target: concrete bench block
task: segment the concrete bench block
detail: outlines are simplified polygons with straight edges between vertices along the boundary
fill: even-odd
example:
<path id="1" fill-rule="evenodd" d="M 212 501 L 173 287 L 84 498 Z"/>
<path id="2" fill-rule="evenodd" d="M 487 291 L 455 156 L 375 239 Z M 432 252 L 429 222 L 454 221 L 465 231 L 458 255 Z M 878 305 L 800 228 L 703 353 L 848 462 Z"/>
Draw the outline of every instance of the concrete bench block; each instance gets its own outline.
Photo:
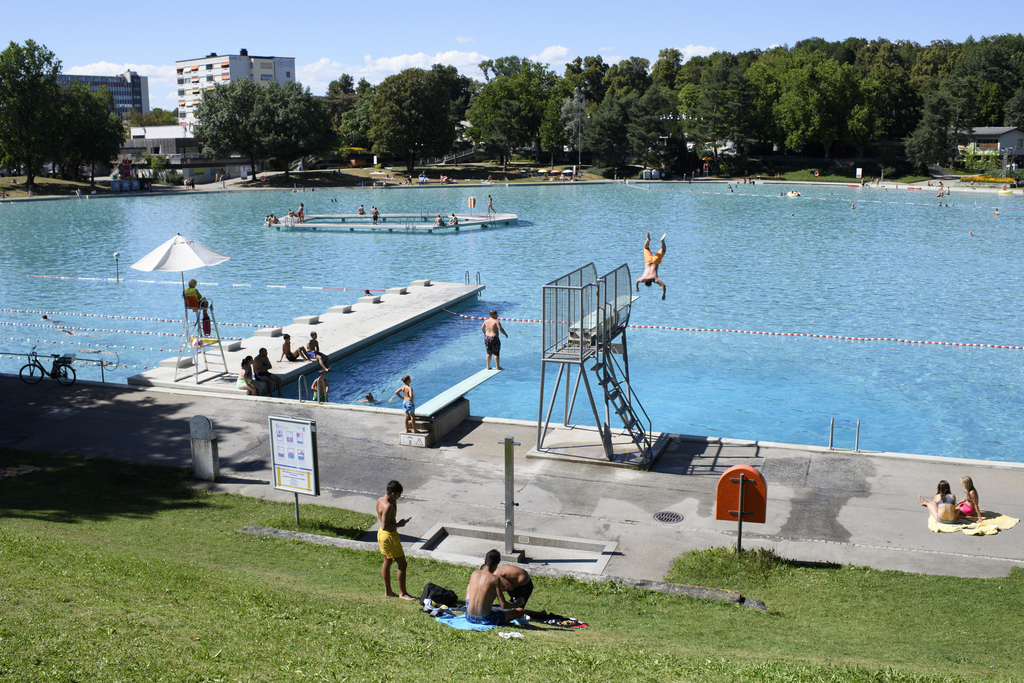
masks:
<path id="1" fill-rule="evenodd" d="M 431 280 L 426 279 L 424 280 L 420 280 L 412 281 L 410 286 L 414 287 L 419 286 L 427 287 L 431 286 Z"/>
<path id="2" fill-rule="evenodd" d="M 391 295 L 403 295 L 407 293 L 407 287 L 394 287 L 386 290 L 386 294 Z"/>
<path id="3" fill-rule="evenodd" d="M 241 350 L 242 346 L 241 340 L 234 340 L 236 341 L 222 342 L 223 347 L 226 352 L 232 352 Z"/>
<path id="4" fill-rule="evenodd" d="M 176 357 L 166 359 L 159 361 L 159 366 L 167 368 L 183 368 L 192 366 L 193 360 L 191 356 L 184 356 L 180 360 Z"/>
<path id="5" fill-rule="evenodd" d="M 255 336 L 260 337 L 278 337 L 282 335 L 283 331 L 281 327 L 274 327 L 270 328 L 265 328 L 259 329 L 255 331 Z"/>
<path id="6" fill-rule="evenodd" d="M 381 299 L 381 295 L 372 295 L 366 296 L 359 297 L 358 302 L 361 303 L 368 303 L 373 304 L 380 303 Z"/>
<path id="7" fill-rule="evenodd" d="M 293 323 L 297 324 L 314 325 L 319 323 L 319 315 L 314 315 L 310 316 L 300 316 L 293 319 Z"/>
<path id="8" fill-rule="evenodd" d="M 335 313 L 346 314 L 351 313 L 352 309 L 352 305 L 340 305 L 338 306 L 333 306 L 328 309 L 328 313 Z"/>

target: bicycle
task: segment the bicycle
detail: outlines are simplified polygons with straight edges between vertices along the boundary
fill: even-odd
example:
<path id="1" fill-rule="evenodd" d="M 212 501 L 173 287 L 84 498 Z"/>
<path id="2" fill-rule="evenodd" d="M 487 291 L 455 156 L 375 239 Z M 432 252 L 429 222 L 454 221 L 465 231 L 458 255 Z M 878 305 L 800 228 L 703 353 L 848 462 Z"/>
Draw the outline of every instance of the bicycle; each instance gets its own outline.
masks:
<path id="1" fill-rule="evenodd" d="M 20 369 L 20 378 L 28 384 L 36 384 L 45 376 L 51 377 L 64 386 L 69 386 L 75 383 L 77 374 L 71 364 L 75 361 L 76 355 L 70 354 L 51 354 L 54 358 L 51 370 L 47 371 L 39 359 L 34 346 L 29 355 L 29 362 Z"/>

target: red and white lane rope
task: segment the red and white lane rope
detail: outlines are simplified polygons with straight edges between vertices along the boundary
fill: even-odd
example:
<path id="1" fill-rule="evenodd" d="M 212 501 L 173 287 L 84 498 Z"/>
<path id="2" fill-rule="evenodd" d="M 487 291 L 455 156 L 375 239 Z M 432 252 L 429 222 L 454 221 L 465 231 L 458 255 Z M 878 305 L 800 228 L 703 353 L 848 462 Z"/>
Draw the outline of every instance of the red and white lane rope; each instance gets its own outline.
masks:
<path id="1" fill-rule="evenodd" d="M 198 282 L 197 287 L 255 287 L 260 288 L 320 290 L 364 292 L 364 291 L 379 292 L 386 292 L 386 288 L 364 288 L 294 285 L 253 285 L 249 283 L 234 283 Z M 146 280 L 121 278 L 74 276 L 44 275 L 40 274 L 4 274 L 10 277 L 86 281 L 133 283 L 171 285 L 181 286 L 180 281 L 170 280 Z"/>
<path id="2" fill-rule="evenodd" d="M 165 332 L 158 332 L 105 328 L 91 328 L 62 325 L 56 325 L 44 323 L 22 323 L 16 322 L 0 321 L 0 325 L 20 327 L 39 327 L 56 330 L 75 330 L 87 332 L 98 332 L 142 335 L 172 337 L 178 337 L 181 333 Z M 222 339 L 229 340 L 239 340 L 242 338 L 228 337 L 222 337 Z"/>
<path id="3" fill-rule="evenodd" d="M 152 322 L 181 323 L 181 318 L 174 318 L 170 319 L 135 316 L 126 316 L 56 311 L 0 308 L 0 312 L 5 312 L 27 314 L 40 314 L 70 317 L 86 317 L 125 320 L 132 320 Z M 242 323 L 219 322 L 218 326 L 229 326 L 252 327 L 260 328 L 272 326 L 270 325 Z"/>
<path id="4" fill-rule="evenodd" d="M 652 329 L 694 332 L 709 332 L 791 337 L 815 338 L 865 342 L 884 341 L 911 344 L 990 348 L 995 348 L 1013 350 L 1024 350 L 1024 346 L 1002 345 L 978 343 L 912 340 L 899 338 L 877 337 L 861 337 L 808 333 L 760 331 L 717 328 L 699 328 L 645 325 L 628 325 L 632 329 Z M 545 321 L 537 319 L 498 318 L 498 320 L 510 322 L 518 322 L 541 323 Z M 443 310 L 461 318 L 475 320 L 485 320 L 490 318 L 483 316 L 468 316 L 445 309 Z"/>

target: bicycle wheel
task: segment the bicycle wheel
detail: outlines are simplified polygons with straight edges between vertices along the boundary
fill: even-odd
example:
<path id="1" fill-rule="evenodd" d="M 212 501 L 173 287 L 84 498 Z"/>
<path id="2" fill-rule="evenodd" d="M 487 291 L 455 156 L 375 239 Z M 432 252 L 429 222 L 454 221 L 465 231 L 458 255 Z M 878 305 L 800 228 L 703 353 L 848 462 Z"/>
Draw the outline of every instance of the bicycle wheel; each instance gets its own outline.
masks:
<path id="1" fill-rule="evenodd" d="M 20 371 L 20 378 L 25 382 L 29 384 L 35 384 L 41 381 L 44 375 L 43 369 L 38 364 L 30 363 L 22 367 Z"/>
<path id="2" fill-rule="evenodd" d="M 75 383 L 76 379 L 76 373 L 72 366 L 62 365 L 58 370 L 56 379 L 61 385 L 69 386 Z"/>

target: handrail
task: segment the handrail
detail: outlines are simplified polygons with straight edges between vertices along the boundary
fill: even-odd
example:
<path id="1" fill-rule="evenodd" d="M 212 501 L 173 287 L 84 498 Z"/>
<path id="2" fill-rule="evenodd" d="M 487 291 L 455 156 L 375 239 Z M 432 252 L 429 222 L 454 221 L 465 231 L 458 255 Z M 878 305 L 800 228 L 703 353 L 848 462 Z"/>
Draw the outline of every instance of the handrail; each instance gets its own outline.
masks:
<path id="1" fill-rule="evenodd" d="M 306 375 L 300 375 L 297 382 L 298 390 L 298 399 L 300 403 L 309 400 L 310 393 L 306 381 Z M 303 394 L 305 394 L 306 398 L 303 398 Z"/>

